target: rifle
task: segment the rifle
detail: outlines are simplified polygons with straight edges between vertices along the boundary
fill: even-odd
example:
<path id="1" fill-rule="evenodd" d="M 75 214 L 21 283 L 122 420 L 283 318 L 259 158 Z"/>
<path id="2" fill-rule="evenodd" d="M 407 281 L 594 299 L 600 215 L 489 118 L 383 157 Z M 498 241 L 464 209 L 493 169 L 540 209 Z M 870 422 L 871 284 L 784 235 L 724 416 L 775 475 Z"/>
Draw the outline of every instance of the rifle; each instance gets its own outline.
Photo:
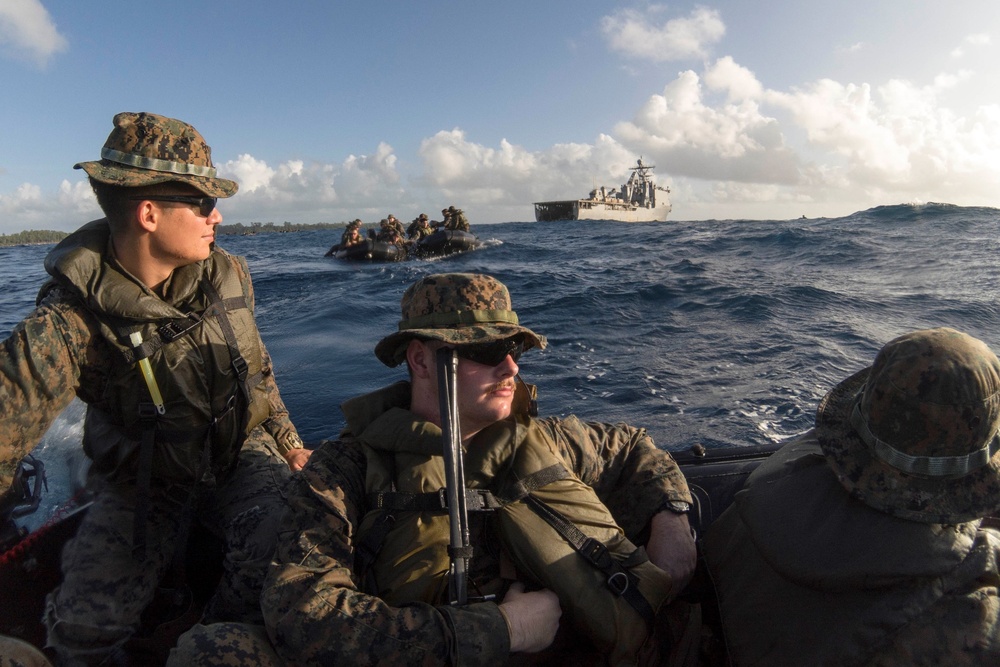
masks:
<path id="1" fill-rule="evenodd" d="M 439 399 L 446 484 L 447 503 L 450 523 L 450 541 L 448 552 L 450 560 L 449 579 L 449 602 L 453 605 L 465 605 L 468 600 L 468 563 L 473 551 L 470 541 L 466 500 L 463 458 L 457 400 L 457 356 L 453 348 L 442 348 L 437 351 L 436 357 L 438 377 Z"/>

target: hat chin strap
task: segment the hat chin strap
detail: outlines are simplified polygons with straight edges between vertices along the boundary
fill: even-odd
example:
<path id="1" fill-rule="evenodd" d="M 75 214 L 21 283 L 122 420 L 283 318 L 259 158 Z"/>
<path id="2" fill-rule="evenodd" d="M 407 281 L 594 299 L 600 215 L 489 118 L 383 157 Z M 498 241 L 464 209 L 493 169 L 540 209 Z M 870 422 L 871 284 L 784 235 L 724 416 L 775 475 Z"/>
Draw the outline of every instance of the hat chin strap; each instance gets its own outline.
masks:
<path id="1" fill-rule="evenodd" d="M 995 453 L 1000 450 L 1000 434 L 995 433 L 984 447 L 964 455 L 943 457 L 913 456 L 902 452 L 876 437 L 870 430 L 867 419 L 861 412 L 860 396 L 852 411 L 850 421 L 855 431 L 871 452 L 880 460 L 901 472 L 928 477 L 961 477 L 988 465 Z"/>
<path id="2" fill-rule="evenodd" d="M 148 157 L 127 153 L 104 147 L 101 152 L 102 158 L 111 161 L 129 166 L 140 168 L 183 175 L 192 175 L 210 178 L 216 178 L 216 168 Z"/>

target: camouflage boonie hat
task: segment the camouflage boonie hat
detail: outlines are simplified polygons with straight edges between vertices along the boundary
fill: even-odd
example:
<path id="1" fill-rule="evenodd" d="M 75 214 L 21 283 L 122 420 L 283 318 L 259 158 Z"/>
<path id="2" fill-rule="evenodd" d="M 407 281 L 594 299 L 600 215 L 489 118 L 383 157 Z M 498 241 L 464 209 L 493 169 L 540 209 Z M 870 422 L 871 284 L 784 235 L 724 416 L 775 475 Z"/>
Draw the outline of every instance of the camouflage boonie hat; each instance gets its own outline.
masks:
<path id="1" fill-rule="evenodd" d="M 398 324 L 399 330 L 381 340 L 375 348 L 375 354 L 386 366 L 395 367 L 405 359 L 406 347 L 411 339 L 442 341 L 456 345 L 493 342 L 522 334 L 525 350 L 535 347 L 543 350 L 546 345 L 546 338 L 519 324 L 517 315 L 511 308 L 510 295 L 505 285 L 489 275 L 453 273 L 429 275 L 417 281 L 406 290 L 401 301 L 402 320 Z"/>
<path id="2" fill-rule="evenodd" d="M 951 328 L 916 331 L 892 340 L 882 348 L 871 367 L 853 375 L 833 389 L 819 405 L 815 433 L 829 463 L 847 492 L 872 508 L 906 519 L 928 523 L 955 524 L 993 515 L 1000 509 L 1000 359 L 981 341 Z"/>
<path id="3" fill-rule="evenodd" d="M 236 182 L 218 177 L 211 159 L 211 150 L 200 133 L 190 125 L 181 121 L 150 113 L 122 112 L 113 118 L 114 128 L 102 148 L 101 160 L 77 163 L 74 169 L 83 169 L 95 180 L 106 184 L 129 187 L 145 186 L 166 182 L 178 182 L 192 185 L 208 196 L 226 198 L 236 193 L 238 186 Z"/>

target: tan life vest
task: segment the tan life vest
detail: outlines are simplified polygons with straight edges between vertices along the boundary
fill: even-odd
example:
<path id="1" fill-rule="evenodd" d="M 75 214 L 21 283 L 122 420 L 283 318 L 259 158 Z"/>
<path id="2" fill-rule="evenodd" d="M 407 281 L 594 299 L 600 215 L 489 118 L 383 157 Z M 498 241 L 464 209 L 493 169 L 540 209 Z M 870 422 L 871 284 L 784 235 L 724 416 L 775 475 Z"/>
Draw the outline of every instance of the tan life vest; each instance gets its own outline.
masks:
<path id="1" fill-rule="evenodd" d="M 670 600 L 673 585 L 668 575 L 647 560 L 643 551 L 631 544 L 592 488 L 567 470 L 547 432 L 527 416 L 496 423 L 475 437 L 465 455 L 465 476 L 470 498 L 483 496 L 476 491 L 488 490 L 497 503 L 494 510 L 503 545 L 523 578 L 554 591 L 572 625 L 614 665 L 637 664 L 651 629 L 652 617 Z M 366 546 L 374 559 L 370 571 L 375 593 L 394 606 L 418 600 L 438 605 L 447 602 L 449 520 L 444 501 L 444 470 L 440 429 L 396 407 L 371 424 L 359 437 L 366 446 L 368 495 L 374 506 L 360 525 L 357 542 Z M 404 498 L 414 508 L 416 498 L 443 498 L 436 509 L 393 509 L 394 499 Z M 373 548 L 365 533 L 382 531 L 381 545 Z M 503 588 L 499 580 L 485 587 L 489 592 Z M 491 500 L 476 503 L 490 510 Z M 553 523 L 551 514 L 562 516 Z"/>
<path id="2" fill-rule="evenodd" d="M 247 295 L 232 261 L 242 261 L 215 249 L 208 259 L 174 270 L 163 299 L 123 275 L 106 258 L 110 232 L 106 220 L 91 222 L 60 243 L 46 258 L 46 268 L 58 284 L 72 291 L 98 320 L 103 337 L 118 352 L 99 395 L 89 396 L 84 445 L 96 468 L 108 474 L 134 476 L 138 469 L 140 443 L 152 425 L 154 442 L 148 464 L 157 479 L 190 484 L 205 467 L 218 475 L 230 469 L 248 433 L 267 418 L 270 410 L 262 378 L 263 351 Z M 149 388 L 136 362 L 146 357 L 163 399 L 164 414 L 150 413 L 152 402 Z M 130 342 L 130 333 L 138 332 L 143 342 L 138 348 Z"/>

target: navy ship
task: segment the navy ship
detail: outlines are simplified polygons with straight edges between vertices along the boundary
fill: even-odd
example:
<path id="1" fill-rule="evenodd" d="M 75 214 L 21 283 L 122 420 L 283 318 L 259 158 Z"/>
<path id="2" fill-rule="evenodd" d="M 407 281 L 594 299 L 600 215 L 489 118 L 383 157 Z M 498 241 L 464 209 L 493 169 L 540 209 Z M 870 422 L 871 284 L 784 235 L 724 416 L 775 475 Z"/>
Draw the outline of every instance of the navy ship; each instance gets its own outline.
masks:
<path id="1" fill-rule="evenodd" d="M 644 164 L 640 156 L 636 166 L 630 167 L 631 173 L 620 189 L 601 187 L 592 191 L 587 199 L 535 202 L 535 221 L 584 220 L 608 220 L 626 222 L 644 222 L 665 221 L 672 208 L 669 199 L 669 188 L 656 185 L 652 177 L 653 166 Z"/>

